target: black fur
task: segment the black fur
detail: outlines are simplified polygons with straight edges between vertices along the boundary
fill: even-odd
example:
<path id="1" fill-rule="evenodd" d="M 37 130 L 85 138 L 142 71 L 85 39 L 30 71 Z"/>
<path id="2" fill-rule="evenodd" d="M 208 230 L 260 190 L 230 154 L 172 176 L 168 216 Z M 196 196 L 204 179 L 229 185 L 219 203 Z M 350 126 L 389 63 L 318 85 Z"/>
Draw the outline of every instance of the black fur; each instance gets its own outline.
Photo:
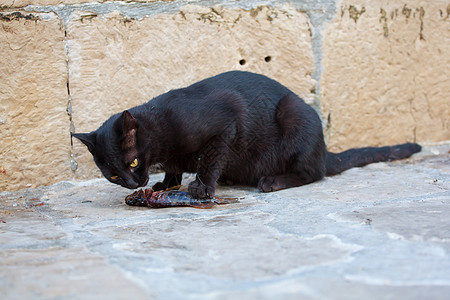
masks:
<path id="1" fill-rule="evenodd" d="M 258 186 L 261 191 L 268 192 L 303 185 L 319 180 L 326 175 L 334 175 L 353 167 L 375 162 L 406 158 L 422 149 L 416 144 L 406 144 L 389 147 L 353 149 L 337 154 L 327 152 L 323 136 L 321 122 L 316 112 L 300 98 L 281 84 L 264 76 L 247 72 L 232 71 L 203 80 L 188 87 L 167 92 L 142 105 L 112 116 L 97 130 L 88 134 L 73 134 L 85 144 L 93 155 L 96 163 L 106 178 L 125 187 L 134 189 L 147 183 L 149 166 L 160 163 L 166 172 L 163 182 L 155 184 L 153 188 L 157 190 L 180 184 L 183 172 L 197 173 L 196 180 L 189 185 L 189 191 L 193 196 L 201 198 L 214 196 L 216 181 Z M 130 166 L 135 159 L 139 162 L 137 167 Z"/>

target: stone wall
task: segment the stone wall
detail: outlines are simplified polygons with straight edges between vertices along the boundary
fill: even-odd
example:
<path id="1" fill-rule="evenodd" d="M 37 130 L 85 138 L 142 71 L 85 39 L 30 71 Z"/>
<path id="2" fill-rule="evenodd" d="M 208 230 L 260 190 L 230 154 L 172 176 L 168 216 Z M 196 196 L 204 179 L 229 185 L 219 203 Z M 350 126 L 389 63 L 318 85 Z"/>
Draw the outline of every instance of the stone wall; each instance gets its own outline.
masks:
<path id="1" fill-rule="evenodd" d="M 435 142 L 450 139 L 450 67 L 449 19 L 450 7 L 449 1 L 405 1 L 409 4 L 391 4 L 397 1 L 342 1 L 337 8 L 333 21 L 325 24 L 323 34 L 323 72 L 321 78 L 320 102 L 324 119 L 328 121 L 326 128 L 326 135 L 330 149 L 342 150 L 354 146 L 392 144 L 406 141 Z"/>
<path id="2" fill-rule="evenodd" d="M 331 150 L 341 150 L 356 146 L 389 144 L 413 141 L 424 143 L 450 140 L 450 66 L 449 22 L 450 6 L 447 1 L 347 1 L 195 1 L 196 5 L 186 5 L 187 1 L 137 1 L 131 2 L 75 0 L 0 0 L 0 191 L 49 184 L 62 180 L 91 178 L 101 176 L 85 147 L 77 141 L 71 141 L 69 132 L 86 132 L 96 129 L 109 115 L 145 102 L 166 91 L 183 86 L 227 70 L 249 70 L 270 76 L 293 90 L 321 113 L 328 144 Z"/>

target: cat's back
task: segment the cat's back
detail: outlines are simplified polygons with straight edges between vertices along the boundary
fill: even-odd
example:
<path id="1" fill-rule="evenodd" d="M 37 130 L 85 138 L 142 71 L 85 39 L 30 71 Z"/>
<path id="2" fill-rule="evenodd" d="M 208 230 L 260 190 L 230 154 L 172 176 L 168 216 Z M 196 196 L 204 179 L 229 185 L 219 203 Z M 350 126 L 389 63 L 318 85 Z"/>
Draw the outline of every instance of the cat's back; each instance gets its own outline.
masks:
<path id="1" fill-rule="evenodd" d="M 287 94 L 292 92 L 287 88 L 278 82 L 263 75 L 245 71 L 230 71 L 207 78 L 186 87 L 172 90 L 155 98 L 149 102 L 161 104 L 165 106 L 175 102 L 178 105 L 188 105 L 192 101 L 202 101 L 210 95 L 219 91 L 234 93 L 240 96 L 245 102 L 250 103 L 263 99 L 274 104 Z"/>
<path id="2" fill-rule="evenodd" d="M 267 132 L 278 130 L 273 117 L 280 100 L 287 95 L 294 93 L 278 82 L 263 75 L 244 71 L 229 71 L 200 81 L 187 87 L 170 91 L 157 97 L 142 106 L 157 112 L 160 119 L 177 128 L 184 128 L 193 132 L 211 132 L 215 134 L 217 130 L 222 130 L 224 124 L 234 120 L 241 131 L 256 134 L 263 128 Z"/>
<path id="3" fill-rule="evenodd" d="M 253 99 L 259 96 L 264 96 L 270 98 L 278 98 L 278 100 L 291 91 L 278 82 L 268 77 L 263 75 L 245 71 L 229 71 L 200 81 L 186 88 L 186 89 L 194 91 L 199 89 L 214 90 L 219 89 L 237 92 L 247 99 Z"/>

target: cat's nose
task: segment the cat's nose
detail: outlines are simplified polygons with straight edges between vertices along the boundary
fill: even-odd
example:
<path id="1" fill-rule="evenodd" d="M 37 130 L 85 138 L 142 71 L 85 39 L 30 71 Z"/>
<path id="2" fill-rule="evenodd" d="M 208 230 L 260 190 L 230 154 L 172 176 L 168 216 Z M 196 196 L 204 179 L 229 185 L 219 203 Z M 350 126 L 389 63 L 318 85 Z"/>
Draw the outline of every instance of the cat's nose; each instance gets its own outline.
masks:
<path id="1" fill-rule="evenodd" d="M 139 185 L 137 184 L 134 184 L 126 186 L 130 189 L 135 189 L 139 187 Z"/>
<path id="2" fill-rule="evenodd" d="M 127 188 L 131 189 L 135 189 L 139 187 L 140 186 L 136 181 L 132 180 L 131 180 L 127 182 Z"/>

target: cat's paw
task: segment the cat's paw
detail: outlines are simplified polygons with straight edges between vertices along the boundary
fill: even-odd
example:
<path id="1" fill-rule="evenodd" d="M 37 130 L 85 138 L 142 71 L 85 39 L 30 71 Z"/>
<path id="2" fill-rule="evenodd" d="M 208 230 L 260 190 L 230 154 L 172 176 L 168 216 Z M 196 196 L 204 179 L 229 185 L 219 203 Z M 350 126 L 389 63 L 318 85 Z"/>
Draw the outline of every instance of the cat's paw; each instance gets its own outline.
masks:
<path id="1" fill-rule="evenodd" d="M 157 191 L 166 190 L 167 188 L 167 187 L 164 183 L 160 182 L 158 182 L 154 185 L 153 185 L 152 189 L 155 191 Z"/>
<path id="2" fill-rule="evenodd" d="M 258 189 L 262 191 L 263 192 L 271 192 L 275 189 L 273 189 L 273 185 L 275 181 L 275 177 L 273 176 L 264 176 L 262 177 L 261 177 L 258 183 Z"/>
<path id="3" fill-rule="evenodd" d="M 292 187 L 294 187 L 302 185 L 301 181 L 301 177 L 299 177 L 295 175 L 277 175 L 275 176 L 264 176 L 259 180 L 258 187 L 262 192 L 273 192 Z"/>
<path id="4" fill-rule="evenodd" d="M 206 185 L 197 179 L 189 184 L 188 189 L 189 194 L 193 197 L 199 199 L 212 198 L 215 194 L 215 187 L 210 186 Z"/>
<path id="5" fill-rule="evenodd" d="M 259 180 L 258 187 L 262 192 L 271 192 L 278 191 L 291 186 L 287 185 L 285 176 L 264 176 Z M 291 187 L 294 186 L 293 184 Z"/>

